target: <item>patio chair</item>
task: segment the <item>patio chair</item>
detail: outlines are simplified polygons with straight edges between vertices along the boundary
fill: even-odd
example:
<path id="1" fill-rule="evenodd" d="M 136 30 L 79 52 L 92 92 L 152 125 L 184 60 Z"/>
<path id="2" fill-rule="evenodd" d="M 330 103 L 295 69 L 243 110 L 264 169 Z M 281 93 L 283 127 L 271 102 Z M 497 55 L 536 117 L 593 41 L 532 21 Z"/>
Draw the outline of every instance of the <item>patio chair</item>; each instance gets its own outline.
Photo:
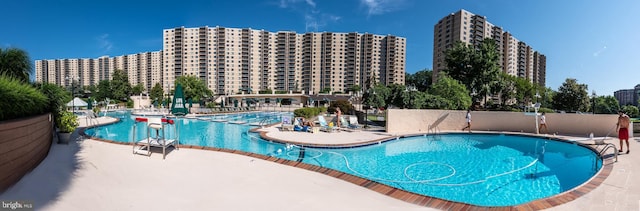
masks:
<path id="1" fill-rule="evenodd" d="M 355 127 L 356 128 L 362 128 L 362 127 L 361 123 L 360 125 L 356 116 L 350 116 L 349 119 L 349 123 L 350 125 Z"/>
<path id="2" fill-rule="evenodd" d="M 280 130 L 283 131 L 292 131 L 294 130 L 294 126 L 291 120 L 291 117 L 287 116 L 283 116 L 282 118 L 282 122 Z"/>
<path id="3" fill-rule="evenodd" d="M 320 130 L 322 131 L 329 132 L 333 132 L 337 131 L 337 127 L 333 127 L 332 125 L 327 124 L 327 122 L 323 115 L 319 115 L 318 118 L 319 123 L 321 127 Z"/>
<path id="4" fill-rule="evenodd" d="M 352 124 L 346 120 L 344 116 L 341 116 L 339 121 L 341 122 L 341 128 L 346 129 L 358 129 L 359 127 L 360 126 Z"/>

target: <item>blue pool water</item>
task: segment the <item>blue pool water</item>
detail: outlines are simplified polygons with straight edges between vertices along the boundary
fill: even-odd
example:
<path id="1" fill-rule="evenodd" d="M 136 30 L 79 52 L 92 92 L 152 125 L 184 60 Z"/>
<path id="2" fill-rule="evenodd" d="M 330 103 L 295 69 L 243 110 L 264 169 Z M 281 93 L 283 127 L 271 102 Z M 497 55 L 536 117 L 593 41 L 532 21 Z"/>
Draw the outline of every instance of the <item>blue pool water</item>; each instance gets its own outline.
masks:
<path id="1" fill-rule="evenodd" d="M 280 113 L 254 113 L 237 116 L 217 117 L 208 117 L 201 119 L 177 119 L 180 130 L 180 143 L 184 144 L 215 147 L 238 150 L 293 160 L 337 170 L 365 178 L 415 193 L 460 202 L 483 206 L 506 206 L 520 204 L 554 195 L 571 189 L 583 183 L 593 176 L 602 167 L 595 153 L 588 149 L 568 143 L 524 136 L 493 134 L 447 134 L 435 136 L 415 136 L 362 147 L 333 149 L 321 148 L 305 148 L 303 154 L 300 147 L 269 142 L 258 138 L 257 134 L 246 132 L 255 126 L 225 122 L 212 122 L 212 120 L 229 118 L 236 122 L 253 122 L 257 119 L 270 119 L 272 123 L 279 122 L 281 117 L 292 115 Z M 123 114 L 119 123 L 86 130 L 87 134 L 100 138 L 124 142 L 131 141 L 133 119 Z M 144 130 L 138 130 L 137 138 L 143 138 Z M 175 135 L 175 131 L 169 131 L 169 136 Z"/>

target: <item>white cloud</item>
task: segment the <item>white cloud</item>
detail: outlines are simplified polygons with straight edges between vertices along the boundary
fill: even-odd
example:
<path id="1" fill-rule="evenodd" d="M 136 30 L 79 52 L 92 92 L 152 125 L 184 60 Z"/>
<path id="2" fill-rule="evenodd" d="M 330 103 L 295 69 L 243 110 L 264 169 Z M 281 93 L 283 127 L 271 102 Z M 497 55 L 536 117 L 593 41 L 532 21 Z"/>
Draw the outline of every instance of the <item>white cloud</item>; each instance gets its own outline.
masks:
<path id="1" fill-rule="evenodd" d="M 316 3 L 312 0 L 305 0 L 307 4 L 313 7 L 317 6 L 316 5 Z"/>
<path id="2" fill-rule="evenodd" d="M 328 19 L 332 21 L 338 21 L 342 18 L 340 16 L 328 15 L 327 14 Z"/>
<path id="3" fill-rule="evenodd" d="M 398 10 L 402 8 L 405 4 L 405 0 L 360 0 L 363 5 L 367 8 L 367 12 L 368 16 L 374 15 L 378 15 Z"/>
<path id="4" fill-rule="evenodd" d="M 603 48 L 593 53 L 593 56 L 596 57 L 597 57 L 607 49 L 606 45 L 605 47 L 604 45 Z"/>
<path id="5" fill-rule="evenodd" d="M 316 2 L 313 0 L 279 0 L 278 7 L 289 9 L 295 11 L 304 16 L 305 31 L 310 32 L 316 32 L 320 30 L 328 24 L 334 22 L 336 22 L 342 19 L 342 17 L 322 12 L 316 8 Z"/>
<path id="6" fill-rule="evenodd" d="M 305 31 L 308 32 L 317 32 L 328 24 L 333 22 L 337 22 L 342 19 L 342 17 L 329 14 L 322 13 L 316 12 L 311 12 L 313 13 L 309 13 L 305 14 Z"/>
<path id="7" fill-rule="evenodd" d="M 104 34 L 100 36 L 96 38 L 96 39 L 98 43 L 98 47 L 105 52 L 106 52 L 110 51 L 113 47 L 113 43 L 109 40 L 109 34 Z"/>
<path id="8" fill-rule="evenodd" d="M 309 6 L 314 7 L 316 6 L 316 3 L 312 0 L 280 0 L 279 5 L 279 7 L 284 8 L 294 7 L 293 6 L 293 5 L 303 1 Z"/>
<path id="9" fill-rule="evenodd" d="M 311 15 L 307 14 L 306 16 L 305 14 L 305 31 L 318 31 L 319 25 L 319 24 L 315 17 Z"/>

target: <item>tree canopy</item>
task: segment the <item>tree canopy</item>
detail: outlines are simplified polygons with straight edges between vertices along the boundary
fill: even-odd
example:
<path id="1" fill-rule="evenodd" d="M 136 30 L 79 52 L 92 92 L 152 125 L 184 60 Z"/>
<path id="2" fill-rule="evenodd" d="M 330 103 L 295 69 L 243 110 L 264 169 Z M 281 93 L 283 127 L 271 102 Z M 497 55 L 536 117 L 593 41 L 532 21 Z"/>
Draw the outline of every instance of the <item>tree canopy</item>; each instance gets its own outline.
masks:
<path id="1" fill-rule="evenodd" d="M 32 65 L 27 52 L 23 50 L 16 48 L 10 48 L 4 49 L 0 48 L 0 75 L 4 75 L 8 77 L 14 78 L 20 81 L 24 82 L 28 82 L 30 76 L 32 72 Z"/>
<path id="2" fill-rule="evenodd" d="M 375 108 L 384 107 L 388 106 L 386 101 L 391 92 L 391 89 L 383 85 L 376 85 L 372 87 L 366 92 L 365 92 L 363 96 L 364 100 L 364 104 Z"/>
<path id="3" fill-rule="evenodd" d="M 493 39 L 485 39 L 476 47 L 460 42 L 456 42 L 452 48 L 445 51 L 445 60 L 446 68 L 444 72 L 454 79 L 459 81 L 466 86 L 467 90 L 476 94 L 472 96 L 474 100 L 482 99 L 489 95 L 495 94 L 499 92 L 495 84 L 498 80 L 500 70 L 499 63 L 499 54 L 497 50 L 497 46 Z"/>
<path id="4" fill-rule="evenodd" d="M 633 117 L 638 117 L 638 116 L 640 113 L 638 107 L 630 105 L 626 105 L 621 108 L 628 116 Z"/>
<path id="5" fill-rule="evenodd" d="M 112 93 L 111 84 L 109 80 L 103 80 L 99 82 L 97 86 L 97 90 L 93 95 L 97 100 L 102 101 L 106 99 L 107 98 L 112 98 Z"/>
<path id="6" fill-rule="evenodd" d="M 144 86 L 142 84 L 138 84 L 132 88 L 131 94 L 134 95 L 138 95 L 144 92 L 145 90 Z"/>
<path id="7" fill-rule="evenodd" d="M 208 89 L 204 81 L 195 76 L 181 76 L 176 78 L 175 85 L 180 84 L 182 85 L 185 99 L 190 99 L 193 101 L 197 102 L 204 98 L 212 96 L 212 91 Z"/>
<path id="8" fill-rule="evenodd" d="M 127 101 L 129 96 L 130 96 L 132 90 L 131 85 L 128 80 L 128 76 L 126 72 L 124 72 L 124 70 L 117 69 L 113 72 L 112 79 L 110 82 L 112 94 L 112 98 L 124 101 Z"/>
<path id="9" fill-rule="evenodd" d="M 161 83 L 156 83 L 152 88 L 149 95 L 150 95 L 151 100 L 155 102 L 158 101 L 162 101 L 164 96 L 164 93 L 162 88 L 160 84 Z"/>
<path id="10" fill-rule="evenodd" d="M 430 87 L 432 83 L 433 79 L 432 75 L 433 71 L 428 69 L 424 69 L 419 71 L 413 74 L 407 73 L 406 74 L 405 79 L 405 83 L 407 86 L 411 86 L 415 87 L 418 91 L 427 91 Z"/>
<path id="11" fill-rule="evenodd" d="M 619 103 L 618 102 L 616 98 L 612 96 L 599 96 L 595 98 L 595 110 L 593 111 L 597 114 L 617 114 L 617 113 L 620 109 Z"/>
<path id="12" fill-rule="evenodd" d="M 472 105 L 471 99 L 465 86 L 458 81 L 452 78 L 445 75 L 440 75 L 435 83 L 430 90 L 431 94 L 441 97 L 449 101 L 447 106 L 444 108 L 448 109 L 461 110 L 467 109 Z"/>
<path id="13" fill-rule="evenodd" d="M 589 110 L 591 104 L 589 98 L 587 90 L 587 84 L 578 84 L 576 79 L 567 78 L 563 84 L 559 88 L 556 94 L 553 99 L 553 104 L 555 109 L 573 112 L 574 111 L 585 111 Z"/>

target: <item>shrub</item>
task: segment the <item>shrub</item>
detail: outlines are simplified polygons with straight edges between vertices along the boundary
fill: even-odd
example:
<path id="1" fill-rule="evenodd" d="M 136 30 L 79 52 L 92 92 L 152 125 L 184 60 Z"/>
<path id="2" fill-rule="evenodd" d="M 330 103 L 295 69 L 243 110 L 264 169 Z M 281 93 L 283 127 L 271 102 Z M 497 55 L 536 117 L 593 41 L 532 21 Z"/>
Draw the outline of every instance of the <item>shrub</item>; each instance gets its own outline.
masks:
<path id="1" fill-rule="evenodd" d="M 340 109 L 342 112 L 342 114 L 351 114 L 355 109 L 353 105 L 348 101 L 344 100 L 338 100 L 330 103 L 330 107 L 326 110 L 330 113 L 335 113 L 336 111 L 335 107 L 340 107 Z"/>
<path id="2" fill-rule="evenodd" d="M 219 107 L 217 103 L 213 102 L 209 103 L 207 103 L 205 107 L 208 108 L 214 108 Z"/>
<path id="3" fill-rule="evenodd" d="M 33 87 L 16 79 L 15 79 L 0 75 L 0 100 L 0 120 L 5 120 L 26 117 L 46 113 L 48 105 L 48 100 L 46 96 Z"/>
<path id="4" fill-rule="evenodd" d="M 48 102 L 47 111 L 51 112 L 54 117 L 57 118 L 59 117 L 59 113 L 65 109 L 65 103 L 71 100 L 71 94 L 62 87 L 58 85 L 49 83 L 42 84 L 35 84 L 36 88 L 48 98 Z"/>
<path id="5" fill-rule="evenodd" d="M 275 94 L 287 94 L 290 92 L 283 90 L 279 90 L 275 91 Z"/>
<path id="6" fill-rule="evenodd" d="M 56 123 L 61 132 L 66 133 L 70 133 L 74 131 L 78 125 L 77 119 L 75 115 L 72 112 L 68 111 L 61 111 L 60 114 L 59 118 L 56 119 Z"/>
<path id="7" fill-rule="evenodd" d="M 303 117 L 308 119 L 318 115 L 321 113 L 326 112 L 326 108 L 324 107 L 305 107 L 307 108 L 302 108 L 294 110 L 294 113 L 295 117 Z"/>
<path id="8" fill-rule="evenodd" d="M 268 89 L 264 90 L 258 91 L 259 94 L 271 94 L 272 92 L 272 90 L 271 89 Z"/>

